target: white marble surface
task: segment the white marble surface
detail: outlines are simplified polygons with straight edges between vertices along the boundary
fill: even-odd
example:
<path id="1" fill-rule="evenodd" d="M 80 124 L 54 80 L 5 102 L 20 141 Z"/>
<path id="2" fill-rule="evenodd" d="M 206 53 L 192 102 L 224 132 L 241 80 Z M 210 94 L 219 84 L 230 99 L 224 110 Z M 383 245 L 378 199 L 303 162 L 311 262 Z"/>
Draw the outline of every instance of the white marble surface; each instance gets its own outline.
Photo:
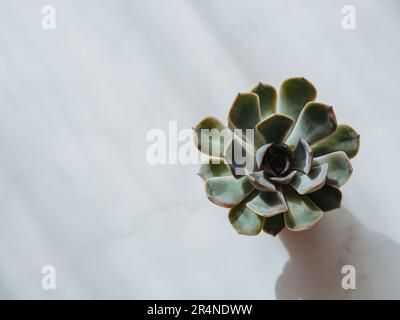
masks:
<path id="1" fill-rule="evenodd" d="M 287 298 L 400 298 L 400 232 L 398 148 L 399 135 L 400 5 L 396 0 L 372 1 L 351 0 L 357 11 L 357 29 L 345 31 L 341 28 L 342 8 L 348 1 L 182 1 L 143 0 L 127 1 L 38 1 L 7 0 L 0 3 L 0 270 L 0 298 L 247 298 L 264 299 Z M 177 120 L 180 128 L 190 127 L 207 114 L 224 119 L 236 92 L 248 90 L 260 80 L 277 86 L 289 76 L 306 76 L 318 87 L 320 100 L 334 105 L 339 122 L 351 123 L 362 135 L 361 151 L 353 163 L 354 175 L 344 190 L 343 209 L 330 213 L 311 231 L 300 234 L 286 232 L 276 238 L 267 236 L 243 237 L 237 235 L 227 221 L 227 211 L 208 202 L 195 165 L 150 166 L 146 161 L 146 132 L 152 128 L 167 128 L 169 120 Z M 347 291 L 340 288 L 341 266 L 352 263 L 357 269 L 357 290 Z M 55 265 L 57 272 L 57 290 L 48 292 L 41 288 L 41 267 L 46 264 Z M 57 30 L 43 31 L 40 10 L 44 4 L 53 4 L 57 11 Z"/>

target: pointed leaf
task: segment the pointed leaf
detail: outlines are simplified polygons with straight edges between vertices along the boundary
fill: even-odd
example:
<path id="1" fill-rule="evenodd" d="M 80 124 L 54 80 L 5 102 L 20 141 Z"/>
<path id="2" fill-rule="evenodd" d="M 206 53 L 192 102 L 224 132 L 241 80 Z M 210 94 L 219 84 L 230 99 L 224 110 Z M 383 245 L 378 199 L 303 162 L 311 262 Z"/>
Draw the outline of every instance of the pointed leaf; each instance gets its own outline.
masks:
<path id="1" fill-rule="evenodd" d="M 296 123 L 286 142 L 289 145 L 295 146 L 302 137 L 310 145 L 315 142 L 320 140 L 326 137 L 335 131 L 337 126 L 336 118 L 332 107 L 318 102 L 309 102 L 304 108 L 300 114 Z"/>
<path id="2" fill-rule="evenodd" d="M 328 164 L 328 169 L 326 182 L 331 185 L 336 187 L 340 187 L 344 185 L 349 179 L 352 173 L 352 166 L 350 161 L 346 154 L 342 151 L 335 151 L 337 152 L 330 153 L 313 159 L 313 166 L 316 166 L 324 164 Z"/>
<path id="3" fill-rule="evenodd" d="M 272 192 L 276 192 L 277 191 L 275 186 L 274 183 L 269 180 L 266 176 L 264 171 L 259 171 L 257 172 L 252 173 L 249 175 L 249 179 L 253 186 L 259 190 L 262 191 Z"/>
<path id="4" fill-rule="evenodd" d="M 292 169 L 301 171 L 302 172 L 306 174 L 308 174 L 311 168 L 313 157 L 312 153 L 311 148 L 308 144 L 304 139 L 300 139 L 300 140 L 296 147 L 294 151 L 294 160 L 292 165 Z"/>
<path id="5" fill-rule="evenodd" d="M 279 177 L 270 177 L 269 179 L 273 182 L 275 182 L 281 184 L 289 184 L 292 180 L 296 174 L 298 172 L 295 170 L 289 173 L 285 176 Z"/>
<path id="6" fill-rule="evenodd" d="M 284 214 L 282 213 L 271 217 L 265 218 L 264 224 L 263 225 L 263 231 L 273 236 L 275 236 L 285 227 Z"/>
<path id="7" fill-rule="evenodd" d="M 231 173 L 228 167 L 224 161 L 224 160 L 219 158 L 215 159 L 210 158 L 207 163 L 203 163 L 200 167 L 198 174 L 205 182 L 208 178 L 225 176 L 229 176 L 232 174 Z"/>
<path id="8" fill-rule="evenodd" d="M 321 141 L 312 146 L 313 154 L 317 157 L 330 153 L 337 151 L 344 151 L 351 160 L 358 153 L 360 142 L 360 136 L 353 128 L 349 126 L 344 124 L 339 124 L 335 132 Z"/>
<path id="9" fill-rule="evenodd" d="M 325 163 L 320 166 L 314 167 L 311 169 L 308 175 L 300 172 L 296 174 L 291 183 L 292 187 L 300 194 L 307 194 L 315 191 L 323 187 L 325 183 L 328 169 L 328 164 Z"/>
<path id="10" fill-rule="evenodd" d="M 243 202 L 238 205 L 229 211 L 229 220 L 232 225 L 239 234 L 248 235 L 257 235 L 261 231 L 263 226 L 264 218 L 258 215 L 251 210 L 246 206 L 245 202 Z"/>
<path id="11" fill-rule="evenodd" d="M 257 148 L 265 143 L 264 142 L 262 137 L 255 129 L 256 124 L 261 121 L 260 103 L 258 95 L 254 93 L 239 93 L 236 98 L 229 112 L 228 117 L 228 122 L 234 129 L 235 134 L 245 140 L 250 144 Z"/>
<path id="12" fill-rule="evenodd" d="M 253 199 L 246 204 L 249 209 L 262 216 L 266 217 L 270 217 L 287 211 L 287 206 L 282 193 L 279 191 L 277 192 L 261 192 Z"/>
<path id="13" fill-rule="evenodd" d="M 340 190 L 327 184 L 325 186 L 318 190 L 314 192 L 306 195 L 308 198 L 323 211 L 329 211 L 341 207 L 342 194 Z"/>
<path id="14" fill-rule="evenodd" d="M 257 169 L 260 169 L 262 165 L 263 160 L 267 150 L 272 146 L 271 142 L 270 144 L 263 145 L 263 146 L 258 149 L 257 149 L 255 157 L 256 165 Z"/>
<path id="15" fill-rule="evenodd" d="M 224 152 L 224 157 L 225 161 L 229 168 L 233 176 L 238 177 L 246 175 L 254 171 L 255 167 L 255 158 L 254 149 L 248 144 L 243 140 L 235 136 L 228 144 Z"/>
<path id="16" fill-rule="evenodd" d="M 284 213 L 285 223 L 288 229 L 295 231 L 300 231 L 305 230 L 310 228 L 319 221 L 323 214 L 322 210 L 315 205 L 307 196 L 303 195 L 299 195 L 292 187 L 288 186 L 284 186 L 283 190 L 286 202 L 288 207 L 288 212 Z"/>
<path id="17" fill-rule="evenodd" d="M 305 105 L 310 101 L 314 101 L 317 95 L 316 89 L 313 84 L 304 78 L 291 78 L 284 81 L 281 86 L 280 91 L 280 113 L 284 114 L 295 120 L 296 120 Z"/>
<path id="18" fill-rule="evenodd" d="M 256 130 L 262 135 L 264 139 L 267 144 L 272 143 L 280 143 L 284 141 L 286 137 L 294 123 L 294 120 L 285 115 L 279 114 L 274 114 L 259 122 L 256 126 Z"/>
<path id="19" fill-rule="evenodd" d="M 233 127 L 237 129 L 254 129 L 256 125 L 261 119 L 260 107 L 260 103 L 258 95 L 254 93 L 239 93 L 236 98 L 229 112 L 228 118 Z"/>
<path id="20" fill-rule="evenodd" d="M 223 157 L 225 147 L 229 143 L 232 138 L 232 131 L 228 129 L 228 128 L 217 119 L 213 117 L 207 117 L 201 121 L 197 125 L 194 129 L 194 135 L 195 143 L 198 149 L 202 152 L 208 155 L 216 157 Z"/>
<path id="21" fill-rule="evenodd" d="M 215 177 L 207 179 L 205 187 L 207 196 L 209 200 L 218 205 L 227 208 L 232 208 L 246 198 L 254 188 L 247 177 L 237 179 L 232 176 L 224 176 L 220 177 Z"/>
<path id="22" fill-rule="evenodd" d="M 264 84 L 260 82 L 255 88 L 253 88 L 252 92 L 257 94 L 259 96 L 260 104 L 261 115 L 263 119 L 264 118 L 272 114 L 276 113 L 277 101 L 277 93 L 276 89 L 272 86 L 267 84 Z"/>

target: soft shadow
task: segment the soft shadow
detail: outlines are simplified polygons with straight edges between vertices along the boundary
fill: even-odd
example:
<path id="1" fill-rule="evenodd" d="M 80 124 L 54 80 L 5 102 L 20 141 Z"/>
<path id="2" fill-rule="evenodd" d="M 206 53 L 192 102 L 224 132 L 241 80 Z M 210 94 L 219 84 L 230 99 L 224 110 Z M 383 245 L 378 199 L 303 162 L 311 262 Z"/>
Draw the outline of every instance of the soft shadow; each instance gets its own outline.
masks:
<path id="1" fill-rule="evenodd" d="M 280 237 L 290 256 L 290 260 L 286 264 L 275 286 L 276 295 L 277 299 L 400 299 L 400 246 L 384 235 L 365 229 L 359 221 L 346 209 L 341 209 L 330 213 L 326 213 L 322 220 L 310 230 L 301 232 L 282 231 Z M 343 265 L 353 265 L 356 269 L 356 290 L 344 290 L 341 285 L 342 279 L 345 275 L 341 272 Z"/>

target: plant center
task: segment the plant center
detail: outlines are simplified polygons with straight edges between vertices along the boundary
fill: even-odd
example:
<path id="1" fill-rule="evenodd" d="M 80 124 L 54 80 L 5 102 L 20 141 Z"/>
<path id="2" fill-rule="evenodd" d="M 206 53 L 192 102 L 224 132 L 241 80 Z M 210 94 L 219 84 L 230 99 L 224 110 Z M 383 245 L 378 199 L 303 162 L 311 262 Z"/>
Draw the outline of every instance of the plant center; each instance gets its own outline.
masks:
<path id="1" fill-rule="evenodd" d="M 293 158 L 292 152 L 286 144 L 282 143 L 283 144 L 275 144 L 269 147 L 263 159 L 263 166 L 265 171 L 269 174 L 275 176 L 279 176 L 283 175 L 288 172 L 291 166 L 292 156 Z"/>

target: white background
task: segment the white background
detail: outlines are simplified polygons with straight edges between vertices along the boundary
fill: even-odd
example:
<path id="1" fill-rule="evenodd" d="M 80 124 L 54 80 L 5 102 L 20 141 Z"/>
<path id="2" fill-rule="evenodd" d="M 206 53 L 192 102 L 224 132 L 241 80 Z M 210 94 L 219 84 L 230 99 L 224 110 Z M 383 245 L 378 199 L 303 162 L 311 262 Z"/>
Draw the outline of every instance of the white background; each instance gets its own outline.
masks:
<path id="1" fill-rule="evenodd" d="M 157 0 L 129 1 L 42 1 L 2 0 L 0 8 L 0 298 L 219 298 L 223 299 L 328 298 L 400 298 L 400 275 L 399 145 L 400 2 L 395 0 L 343 1 L 230 1 L 226 0 L 170 1 Z M 327 214 L 315 228 L 305 233 L 284 232 L 276 238 L 263 234 L 256 237 L 238 236 L 228 222 L 227 210 L 211 204 L 206 198 L 202 181 L 196 174 L 198 165 L 173 165 L 151 166 L 146 162 L 146 133 L 153 128 L 167 129 L 169 120 L 177 120 L 180 129 L 193 127 L 204 116 L 211 115 L 224 119 L 237 92 L 249 91 L 259 80 L 279 87 L 284 78 L 304 75 L 318 88 L 318 101 L 334 105 L 338 121 L 350 124 L 361 133 L 361 153 L 353 160 L 354 174 L 344 189 L 343 208 Z M 57 272 L 57 290 L 48 292 L 41 288 L 41 267 L 46 264 L 55 265 Z M 341 290 L 341 267 L 347 264 L 355 265 L 357 272 L 357 290 Z M 55 5 L 57 15 L 57 30 L 41 29 L 41 7 L 46 4 Z M 348 3 L 356 7 L 356 30 L 344 30 L 341 25 L 342 7 Z"/>

